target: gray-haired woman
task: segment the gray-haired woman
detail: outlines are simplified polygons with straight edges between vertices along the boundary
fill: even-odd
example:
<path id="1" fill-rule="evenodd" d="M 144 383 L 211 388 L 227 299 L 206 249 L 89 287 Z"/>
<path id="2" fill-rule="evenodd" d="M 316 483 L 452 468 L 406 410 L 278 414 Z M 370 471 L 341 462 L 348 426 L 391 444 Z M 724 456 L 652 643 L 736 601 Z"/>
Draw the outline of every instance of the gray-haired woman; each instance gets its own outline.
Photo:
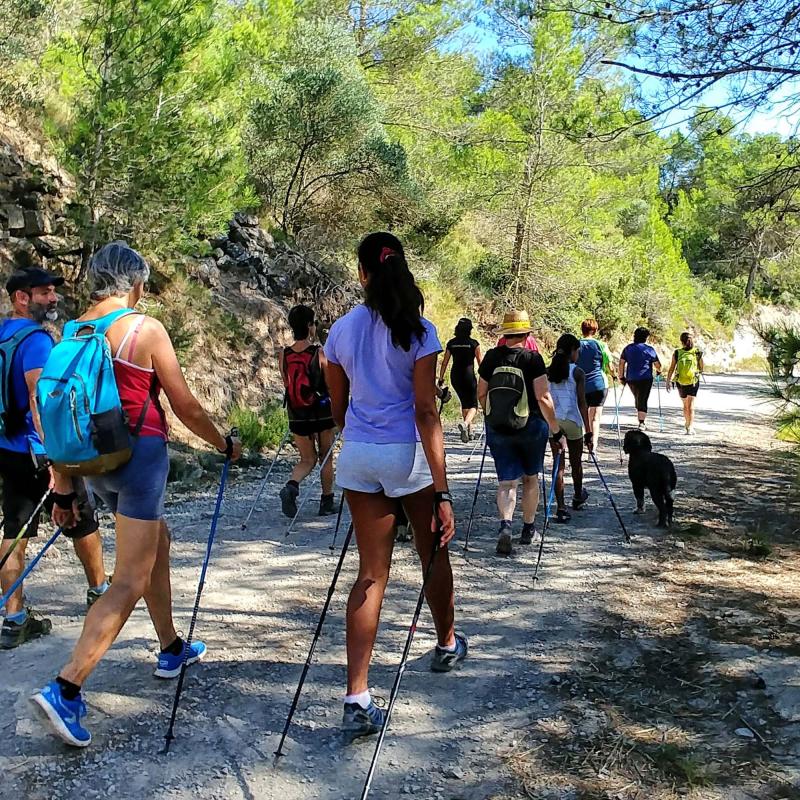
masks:
<path id="1" fill-rule="evenodd" d="M 134 308 L 142 297 L 150 271 L 145 259 L 123 242 L 111 242 L 98 251 L 89 264 L 92 304 L 77 323 L 113 320 L 105 333 L 113 355 L 115 376 L 122 404 L 136 436 L 132 457 L 124 466 L 91 480 L 90 487 L 114 513 L 116 522 L 116 564 L 113 584 L 91 608 L 71 658 L 56 678 L 32 698 L 43 710 L 57 735 L 70 745 L 84 747 L 91 743 L 91 734 L 80 723 L 86 711 L 79 689 L 118 635 L 138 601 L 144 597 L 161 646 L 154 675 L 165 679 L 178 676 L 185 655 L 190 664 L 204 657 L 206 646 L 196 641 L 188 648 L 173 626 L 169 566 L 170 535 L 163 517 L 168 468 L 167 423 L 158 398 L 163 388 L 177 417 L 194 433 L 221 452 L 229 452 L 234 460 L 240 456 L 241 445 L 220 433 L 187 386 L 167 331 L 159 321 L 140 313 L 124 313 Z M 55 508 L 54 521 L 61 526 L 71 512 Z"/>

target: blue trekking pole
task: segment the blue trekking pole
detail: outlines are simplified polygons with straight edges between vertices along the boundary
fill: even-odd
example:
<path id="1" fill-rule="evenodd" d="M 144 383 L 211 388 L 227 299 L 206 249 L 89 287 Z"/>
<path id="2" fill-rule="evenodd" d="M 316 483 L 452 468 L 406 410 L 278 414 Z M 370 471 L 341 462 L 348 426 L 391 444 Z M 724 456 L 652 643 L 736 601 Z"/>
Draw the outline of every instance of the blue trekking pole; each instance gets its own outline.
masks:
<path id="1" fill-rule="evenodd" d="M 23 582 L 46 552 L 61 534 L 64 528 L 59 527 L 40 551 L 28 565 L 20 576 L 13 584 L 6 594 L 0 600 L 0 608 L 6 605 L 6 603 Z"/>
<path id="2" fill-rule="evenodd" d="M 163 753 L 168 753 L 172 742 L 175 738 L 173 734 L 175 722 L 186 671 L 191 646 L 202 593 L 223 500 L 224 492 L 230 467 L 233 444 L 232 440 L 239 435 L 235 428 L 227 438 L 228 444 L 228 450 L 223 466 L 217 498 L 201 572 L 188 634 L 184 644 L 183 658 L 168 728 L 165 738 L 165 745 Z"/>
<path id="3" fill-rule="evenodd" d="M 546 482 L 544 472 L 542 476 L 542 496 L 547 498 L 544 504 L 544 512 L 545 518 L 540 539 L 540 544 L 533 579 L 535 588 L 535 583 L 538 578 L 538 572 L 543 553 L 544 539 L 546 533 L 549 527 L 552 505 L 555 499 L 555 490 L 558 472 L 562 455 L 560 450 L 554 460 L 550 491 L 549 495 L 547 495 Z"/>

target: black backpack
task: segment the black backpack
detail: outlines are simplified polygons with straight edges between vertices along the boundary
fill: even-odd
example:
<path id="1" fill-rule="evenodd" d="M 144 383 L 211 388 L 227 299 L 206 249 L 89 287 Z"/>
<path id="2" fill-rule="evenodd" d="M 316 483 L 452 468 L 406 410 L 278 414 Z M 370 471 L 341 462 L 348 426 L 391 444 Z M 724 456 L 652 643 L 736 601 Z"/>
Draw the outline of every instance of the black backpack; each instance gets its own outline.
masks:
<path id="1" fill-rule="evenodd" d="M 488 391 L 486 405 L 486 422 L 492 430 L 502 433 L 512 433 L 526 427 L 530 414 L 529 401 L 525 378 L 520 362 L 526 355 L 526 351 L 522 350 L 506 358 L 506 362 L 495 368 L 488 382 Z"/>

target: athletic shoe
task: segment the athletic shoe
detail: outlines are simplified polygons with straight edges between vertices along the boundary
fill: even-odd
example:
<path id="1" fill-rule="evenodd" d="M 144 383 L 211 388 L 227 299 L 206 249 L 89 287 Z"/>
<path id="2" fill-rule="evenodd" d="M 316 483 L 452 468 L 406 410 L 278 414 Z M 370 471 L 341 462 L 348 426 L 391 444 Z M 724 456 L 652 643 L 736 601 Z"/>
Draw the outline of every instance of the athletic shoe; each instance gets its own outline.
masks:
<path id="1" fill-rule="evenodd" d="M 538 542 L 538 534 L 534 523 L 524 523 L 523 526 L 520 537 L 520 544 L 525 545 L 531 545 L 535 538 Z"/>
<path id="2" fill-rule="evenodd" d="M 378 708 L 371 699 L 369 706 L 365 709 L 356 703 L 344 703 L 342 730 L 353 737 L 365 736 L 378 733 L 384 725 L 386 715 L 384 710 Z"/>
<path id="3" fill-rule="evenodd" d="M 455 652 L 440 647 L 437 643 L 431 663 L 431 671 L 436 672 L 449 672 L 459 663 L 465 659 L 468 653 L 468 642 L 466 636 L 458 633 L 455 634 L 456 646 Z"/>
<path id="4" fill-rule="evenodd" d="M 87 604 L 87 608 L 91 608 L 94 603 L 109 589 L 107 585 L 106 588 L 100 591 L 94 588 L 89 588 L 87 591 L 87 595 L 86 600 Z"/>
<path id="5" fill-rule="evenodd" d="M 588 499 L 589 494 L 587 490 L 583 488 L 580 496 L 575 496 L 572 501 L 572 508 L 575 510 L 579 510 L 583 508 Z"/>
<path id="6" fill-rule="evenodd" d="M 174 655 L 168 652 L 160 652 L 158 657 L 157 664 L 154 674 L 157 677 L 167 679 L 178 677 L 180 674 L 187 645 L 184 641 L 184 647 L 181 653 Z M 195 663 L 203 658 L 207 651 L 206 645 L 200 641 L 195 641 L 189 647 L 189 652 L 187 660 L 187 666 Z"/>
<path id="7" fill-rule="evenodd" d="M 397 530 L 395 540 L 397 542 L 410 542 L 413 538 L 413 536 L 410 527 L 407 525 L 397 525 Z"/>
<path id="8" fill-rule="evenodd" d="M 52 628 L 51 620 L 44 618 L 37 618 L 29 608 L 26 619 L 21 623 L 14 622 L 7 618 L 3 622 L 0 632 L 0 649 L 12 649 L 27 641 L 36 639 L 49 634 Z"/>
<path id="9" fill-rule="evenodd" d="M 472 424 L 467 425 L 467 433 L 468 441 L 473 441 L 475 438 Z"/>
<path id="10" fill-rule="evenodd" d="M 638 429 L 641 431 L 646 431 L 647 429 L 646 423 L 644 421 L 640 421 L 638 425 Z"/>
<path id="11" fill-rule="evenodd" d="M 461 441 L 466 444 L 469 443 L 470 439 L 467 425 L 463 422 L 458 422 L 458 428 L 460 435 Z"/>
<path id="12" fill-rule="evenodd" d="M 512 550 L 512 528 L 510 523 L 506 521 L 502 521 L 500 526 L 498 539 L 496 547 L 496 554 L 507 556 L 511 554 Z"/>
<path id="13" fill-rule="evenodd" d="M 80 720 L 87 712 L 86 706 L 80 695 L 74 700 L 68 700 L 62 696 L 61 686 L 54 680 L 36 694 L 31 697 L 32 702 L 38 705 L 45 714 L 55 734 L 68 744 L 77 747 L 86 747 L 91 743 L 92 739 L 90 732 L 82 726 Z"/>
<path id="14" fill-rule="evenodd" d="M 280 491 L 279 496 L 280 496 L 282 513 L 289 518 L 294 518 L 298 512 L 297 503 L 297 499 L 299 495 L 299 488 L 287 483 Z"/>
<path id="15" fill-rule="evenodd" d="M 554 519 L 555 522 L 564 524 L 569 522 L 571 520 L 571 516 L 566 509 L 558 509 L 556 515 Z"/>
<path id="16" fill-rule="evenodd" d="M 334 493 L 329 495 L 322 495 L 319 507 L 318 516 L 329 516 L 334 515 L 338 512 L 335 506 L 335 497 Z"/>

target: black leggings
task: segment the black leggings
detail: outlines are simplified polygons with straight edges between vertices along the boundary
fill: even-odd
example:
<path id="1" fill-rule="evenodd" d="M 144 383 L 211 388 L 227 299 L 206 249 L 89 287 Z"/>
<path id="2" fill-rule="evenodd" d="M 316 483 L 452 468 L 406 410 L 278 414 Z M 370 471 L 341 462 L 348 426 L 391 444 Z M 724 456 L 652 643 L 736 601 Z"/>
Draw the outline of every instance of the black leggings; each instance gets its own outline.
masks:
<path id="1" fill-rule="evenodd" d="M 478 407 L 477 393 L 477 381 L 473 367 L 471 365 L 465 369 L 453 366 L 451 370 L 450 377 L 451 384 L 460 401 L 462 409 L 470 409 Z"/>
<path id="2" fill-rule="evenodd" d="M 636 410 L 643 413 L 647 413 L 648 409 L 648 402 L 652 387 L 653 382 L 652 378 L 641 380 L 629 381 L 628 385 L 634 398 Z"/>

